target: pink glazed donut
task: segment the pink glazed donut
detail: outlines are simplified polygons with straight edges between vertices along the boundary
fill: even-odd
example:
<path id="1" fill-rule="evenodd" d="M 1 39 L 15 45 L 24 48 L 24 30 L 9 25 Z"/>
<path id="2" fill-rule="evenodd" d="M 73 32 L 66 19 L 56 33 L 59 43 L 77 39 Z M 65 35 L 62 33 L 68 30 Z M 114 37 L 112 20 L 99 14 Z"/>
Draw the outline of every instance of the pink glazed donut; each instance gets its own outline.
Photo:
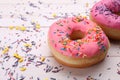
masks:
<path id="1" fill-rule="evenodd" d="M 91 19 L 99 25 L 101 26 L 101 27 L 105 32 L 108 37 L 112 39 L 119 40 L 120 40 L 120 13 L 119 15 L 120 11 L 120 0 L 101 0 L 101 1 L 95 4 L 91 10 L 90 17 Z"/>
<path id="2" fill-rule="evenodd" d="M 83 68 L 86 67 L 93 65 L 103 60 L 105 57 L 109 48 L 109 41 L 105 34 L 104 33 L 101 28 L 91 21 L 85 18 L 79 17 L 73 17 L 69 18 L 61 19 L 52 24 L 50 27 L 48 35 L 48 43 L 52 53 L 56 60 L 61 63 L 68 66 L 75 67 Z"/>

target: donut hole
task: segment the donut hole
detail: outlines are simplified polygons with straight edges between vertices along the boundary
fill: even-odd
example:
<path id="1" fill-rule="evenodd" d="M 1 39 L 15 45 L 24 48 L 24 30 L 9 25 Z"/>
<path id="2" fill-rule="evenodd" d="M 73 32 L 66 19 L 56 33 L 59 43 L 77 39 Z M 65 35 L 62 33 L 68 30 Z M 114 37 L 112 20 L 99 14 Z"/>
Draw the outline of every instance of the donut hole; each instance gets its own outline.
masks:
<path id="1" fill-rule="evenodd" d="M 120 16 L 120 12 L 118 13 L 116 14 Z"/>
<path id="2" fill-rule="evenodd" d="M 84 38 L 85 34 L 82 34 L 84 33 L 79 30 L 74 30 L 70 35 L 70 39 L 72 40 L 76 40 Z"/>

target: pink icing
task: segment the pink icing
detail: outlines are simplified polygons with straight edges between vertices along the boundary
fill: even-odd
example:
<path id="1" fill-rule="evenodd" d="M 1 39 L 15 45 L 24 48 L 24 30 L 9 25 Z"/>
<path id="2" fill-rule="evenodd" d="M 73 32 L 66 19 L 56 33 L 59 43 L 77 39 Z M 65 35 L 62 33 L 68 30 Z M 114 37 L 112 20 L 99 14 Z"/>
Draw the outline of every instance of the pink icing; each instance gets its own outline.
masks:
<path id="1" fill-rule="evenodd" d="M 105 26 L 109 28 L 111 28 L 120 29 L 120 16 L 117 14 L 115 13 L 120 13 L 120 0 L 101 0 L 101 1 L 95 4 L 91 10 L 91 16 L 96 22 Z"/>
<path id="2" fill-rule="evenodd" d="M 50 45 L 56 50 L 60 53 L 67 56 L 78 57 L 91 57 L 96 55 L 100 53 L 101 52 L 105 52 L 108 48 L 108 43 L 109 43 L 108 39 L 104 33 L 101 29 L 100 27 L 99 27 L 94 23 L 87 19 L 79 17 L 71 17 L 73 18 L 68 18 L 59 20 L 52 24 L 50 27 L 48 36 L 50 41 Z M 85 35 L 82 39 L 72 40 L 70 38 L 71 33 L 76 30 L 80 30 L 84 35 L 85 33 Z"/>
<path id="3" fill-rule="evenodd" d="M 109 9 L 110 9 L 111 12 L 118 13 L 120 12 L 120 0 L 102 0 L 102 3 Z"/>

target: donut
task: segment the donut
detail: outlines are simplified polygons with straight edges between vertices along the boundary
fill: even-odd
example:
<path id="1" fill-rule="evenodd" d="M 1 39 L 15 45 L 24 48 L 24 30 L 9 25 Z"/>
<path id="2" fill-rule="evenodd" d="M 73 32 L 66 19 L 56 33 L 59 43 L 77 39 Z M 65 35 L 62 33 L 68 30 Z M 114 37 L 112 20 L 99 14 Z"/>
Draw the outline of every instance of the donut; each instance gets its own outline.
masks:
<path id="1" fill-rule="evenodd" d="M 119 40 L 120 40 L 120 13 L 119 15 L 120 11 L 120 0 L 102 0 L 98 2 L 91 8 L 90 15 L 91 20 L 92 20 L 98 24 L 103 30 L 110 39 Z"/>
<path id="2" fill-rule="evenodd" d="M 48 44 L 50 48 L 51 52 L 57 61 L 62 64 L 66 66 L 79 68 L 83 68 L 91 66 L 100 62 L 104 59 L 110 46 L 109 41 L 107 37 L 100 27 L 95 23 L 91 21 L 86 18 L 84 18 L 80 16 L 74 16 L 76 17 L 71 17 L 60 19 L 52 24 L 49 29 L 48 34 Z"/>

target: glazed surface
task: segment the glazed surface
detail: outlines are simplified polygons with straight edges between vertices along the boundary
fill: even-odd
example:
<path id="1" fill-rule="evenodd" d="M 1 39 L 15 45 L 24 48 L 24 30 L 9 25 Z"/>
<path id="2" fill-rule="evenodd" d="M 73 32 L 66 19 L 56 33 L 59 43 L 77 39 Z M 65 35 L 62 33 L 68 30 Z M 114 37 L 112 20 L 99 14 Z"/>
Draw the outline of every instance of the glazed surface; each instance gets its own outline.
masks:
<path id="1" fill-rule="evenodd" d="M 108 49 L 108 45 L 109 43 L 108 39 L 104 33 L 99 26 L 96 25 L 96 24 L 85 18 L 79 17 L 71 17 L 73 18 L 68 18 L 59 20 L 54 23 L 51 25 L 49 30 L 48 37 L 50 41 L 50 45 L 56 50 L 60 53 L 66 56 L 79 57 L 83 58 L 86 57 L 92 57 L 102 52 L 104 52 Z M 77 39 L 73 40 L 70 38 L 70 34 L 71 36 L 72 32 L 76 32 L 74 31 L 79 31 L 85 36 L 80 39 Z"/>
<path id="2" fill-rule="evenodd" d="M 108 27 L 109 28 L 120 29 L 120 14 L 119 16 L 120 10 L 120 0 L 101 0 L 100 2 L 96 3 L 93 7 L 91 11 L 91 17 L 98 23 L 103 25 L 104 26 Z"/>

